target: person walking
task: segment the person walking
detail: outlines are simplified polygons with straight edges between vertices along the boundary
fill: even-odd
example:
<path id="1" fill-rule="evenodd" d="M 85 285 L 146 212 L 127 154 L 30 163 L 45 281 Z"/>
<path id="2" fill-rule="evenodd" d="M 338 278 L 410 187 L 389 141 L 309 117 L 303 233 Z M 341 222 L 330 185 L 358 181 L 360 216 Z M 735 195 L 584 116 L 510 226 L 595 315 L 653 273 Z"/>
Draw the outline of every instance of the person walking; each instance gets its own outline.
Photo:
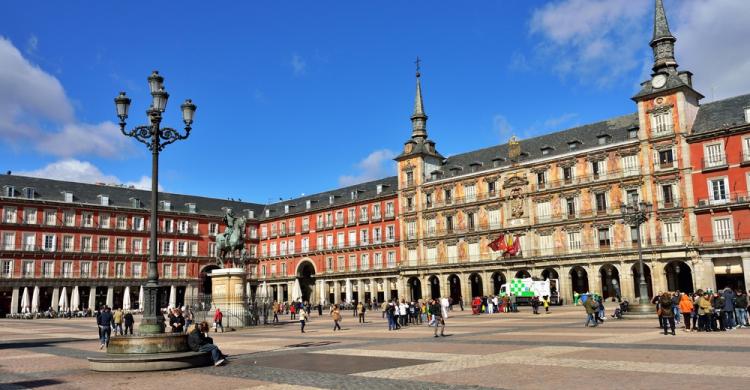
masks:
<path id="1" fill-rule="evenodd" d="M 365 313 L 366 309 L 364 304 L 361 302 L 360 301 L 357 305 L 357 311 L 359 319 L 359 323 L 365 324 Z"/>
<path id="2" fill-rule="evenodd" d="M 133 330 L 134 318 L 132 313 L 129 309 L 125 314 L 123 318 L 124 322 L 124 334 L 128 334 L 132 335 L 133 334 Z"/>
<path id="3" fill-rule="evenodd" d="M 663 335 L 668 335 L 668 325 L 671 330 L 671 333 L 674 337 L 675 333 L 675 318 L 672 298 L 668 292 L 664 292 L 659 299 L 659 309 L 658 313 L 662 320 L 661 321 L 664 331 Z"/>
<path id="4" fill-rule="evenodd" d="M 748 304 L 747 295 L 741 290 L 737 290 L 735 298 L 735 320 L 738 328 L 748 327 L 747 316 L 747 310 Z"/>
<path id="5" fill-rule="evenodd" d="M 114 331 L 115 335 L 123 335 L 123 316 L 124 314 L 121 308 L 117 308 L 113 314 L 114 327 Z"/>
<path id="6" fill-rule="evenodd" d="M 439 301 L 432 299 L 431 303 L 429 308 L 433 318 L 432 323 L 433 321 L 435 327 L 434 332 L 434 337 L 438 338 L 438 328 L 440 328 L 440 336 L 445 336 L 444 332 L 445 326 L 445 319 L 443 318 L 441 305 Z"/>
<path id="7" fill-rule="evenodd" d="M 332 318 L 334 322 L 334 326 L 333 331 L 340 330 L 341 330 L 340 323 L 342 319 L 342 318 L 338 305 L 333 305 L 331 313 Z"/>
<path id="8" fill-rule="evenodd" d="M 684 324 L 684 331 L 691 331 L 691 318 L 693 311 L 693 304 L 689 296 L 685 293 L 681 293 L 678 307 L 681 314 L 683 318 Z"/>
<path id="9" fill-rule="evenodd" d="M 290 305 L 289 309 L 290 315 L 290 320 L 296 320 L 297 306 L 295 302 L 294 304 Z"/>
<path id="10" fill-rule="evenodd" d="M 279 322 L 278 315 L 280 313 L 281 309 L 281 305 L 276 301 L 274 301 L 272 306 L 273 316 L 273 323 L 277 323 Z"/>
<path id="11" fill-rule="evenodd" d="M 305 333 L 305 327 L 308 316 L 307 312 L 305 309 L 301 309 L 299 313 L 299 320 L 301 329 L 301 333 Z"/>
<path id="12" fill-rule="evenodd" d="M 543 305 L 546 314 L 550 314 L 549 308 L 550 306 L 549 298 L 548 296 L 544 296 L 542 300 Z"/>
<path id="13" fill-rule="evenodd" d="M 99 329 L 100 333 L 100 349 L 102 349 L 108 345 L 110 339 L 112 327 L 114 322 L 110 307 L 102 306 L 99 316 L 97 318 L 97 325 Z"/>
<path id="14" fill-rule="evenodd" d="M 225 332 L 224 331 L 223 323 L 222 322 L 223 318 L 223 314 L 219 308 L 217 306 L 215 313 L 213 321 L 214 321 L 214 332 L 217 332 L 218 328 L 221 328 L 221 333 Z"/>

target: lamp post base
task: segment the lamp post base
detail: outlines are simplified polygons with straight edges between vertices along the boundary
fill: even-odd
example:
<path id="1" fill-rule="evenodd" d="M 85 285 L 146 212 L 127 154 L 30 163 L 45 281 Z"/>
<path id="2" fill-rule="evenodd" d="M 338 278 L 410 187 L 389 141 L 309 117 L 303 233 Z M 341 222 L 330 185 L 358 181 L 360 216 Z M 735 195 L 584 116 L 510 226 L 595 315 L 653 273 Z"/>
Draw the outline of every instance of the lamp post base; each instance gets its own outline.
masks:
<path id="1" fill-rule="evenodd" d="M 624 318 L 631 319 L 639 319 L 652 318 L 656 316 L 655 306 L 650 304 L 631 304 L 628 308 L 628 312 L 624 314 Z"/>

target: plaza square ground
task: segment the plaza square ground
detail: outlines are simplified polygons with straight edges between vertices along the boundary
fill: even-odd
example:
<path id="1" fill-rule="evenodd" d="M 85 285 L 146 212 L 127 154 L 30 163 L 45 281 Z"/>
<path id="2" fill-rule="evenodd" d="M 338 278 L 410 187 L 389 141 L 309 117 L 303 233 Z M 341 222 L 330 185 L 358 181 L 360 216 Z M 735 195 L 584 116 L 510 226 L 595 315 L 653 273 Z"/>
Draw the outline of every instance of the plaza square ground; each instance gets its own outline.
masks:
<path id="1" fill-rule="evenodd" d="M 724 389 L 746 388 L 750 378 L 750 329 L 711 333 L 688 333 L 678 330 L 676 336 L 663 336 L 655 318 L 640 320 L 608 320 L 602 327 L 588 328 L 583 326 L 585 314 L 581 307 L 553 307 L 551 314 L 532 315 L 529 308 L 521 308 L 521 313 L 472 316 L 469 311 L 452 311 L 447 321 L 446 337 L 433 338 L 433 329 L 423 325 L 390 332 L 380 313 L 368 313 L 367 324 L 360 325 L 350 312 L 344 312 L 343 331 L 333 332 L 330 317 L 313 314 L 305 333 L 301 334 L 297 322 L 211 334 L 224 352 L 231 355 L 228 365 L 167 372 L 137 373 L 102 373 L 89 371 L 86 357 L 101 356 L 94 319 L 0 320 L 4 335 L 0 339 L 0 389 L 40 388 L 45 389 L 162 389 L 168 387 L 203 389 L 302 389 L 321 388 L 344 389 L 454 389 L 477 388 L 534 389 L 542 388 L 567 389 L 588 384 L 598 388 L 626 389 L 685 388 L 703 388 L 719 384 Z"/>

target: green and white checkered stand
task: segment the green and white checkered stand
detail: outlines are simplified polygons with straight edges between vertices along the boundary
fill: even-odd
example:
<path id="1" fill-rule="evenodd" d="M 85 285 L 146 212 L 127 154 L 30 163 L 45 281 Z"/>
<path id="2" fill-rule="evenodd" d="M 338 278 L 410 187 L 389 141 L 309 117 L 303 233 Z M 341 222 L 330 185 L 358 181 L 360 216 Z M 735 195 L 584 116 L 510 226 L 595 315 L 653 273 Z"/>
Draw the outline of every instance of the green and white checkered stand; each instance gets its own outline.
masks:
<path id="1" fill-rule="evenodd" d="M 512 279 L 510 285 L 510 294 L 517 296 L 533 296 L 533 291 L 531 291 L 531 286 L 524 283 L 522 279 Z"/>

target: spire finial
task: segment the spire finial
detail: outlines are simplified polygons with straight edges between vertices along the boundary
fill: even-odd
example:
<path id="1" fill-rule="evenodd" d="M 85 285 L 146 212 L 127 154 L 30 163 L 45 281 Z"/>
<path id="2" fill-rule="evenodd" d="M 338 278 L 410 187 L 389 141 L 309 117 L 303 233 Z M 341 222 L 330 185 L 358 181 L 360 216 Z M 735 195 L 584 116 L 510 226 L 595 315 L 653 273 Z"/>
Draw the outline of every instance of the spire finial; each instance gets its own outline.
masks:
<path id="1" fill-rule="evenodd" d="M 414 108 L 411 118 L 412 124 L 412 138 L 416 140 L 423 140 L 427 138 L 426 123 L 427 117 L 424 111 L 420 79 L 421 75 L 420 70 L 421 61 L 418 56 L 415 62 L 416 68 L 416 90 Z"/>
<path id="2" fill-rule="evenodd" d="M 417 56 L 415 61 L 416 69 L 416 77 L 418 78 L 421 76 L 420 71 L 420 67 L 421 61 L 419 57 L 420 56 Z"/>
<path id="3" fill-rule="evenodd" d="M 665 70 L 670 73 L 676 73 L 677 63 L 674 57 L 674 45 L 676 38 L 670 33 L 667 17 L 664 8 L 663 0 L 655 0 L 654 26 L 653 35 L 650 45 L 653 49 L 654 57 L 654 64 L 652 69 L 656 74 L 660 71 Z"/>

